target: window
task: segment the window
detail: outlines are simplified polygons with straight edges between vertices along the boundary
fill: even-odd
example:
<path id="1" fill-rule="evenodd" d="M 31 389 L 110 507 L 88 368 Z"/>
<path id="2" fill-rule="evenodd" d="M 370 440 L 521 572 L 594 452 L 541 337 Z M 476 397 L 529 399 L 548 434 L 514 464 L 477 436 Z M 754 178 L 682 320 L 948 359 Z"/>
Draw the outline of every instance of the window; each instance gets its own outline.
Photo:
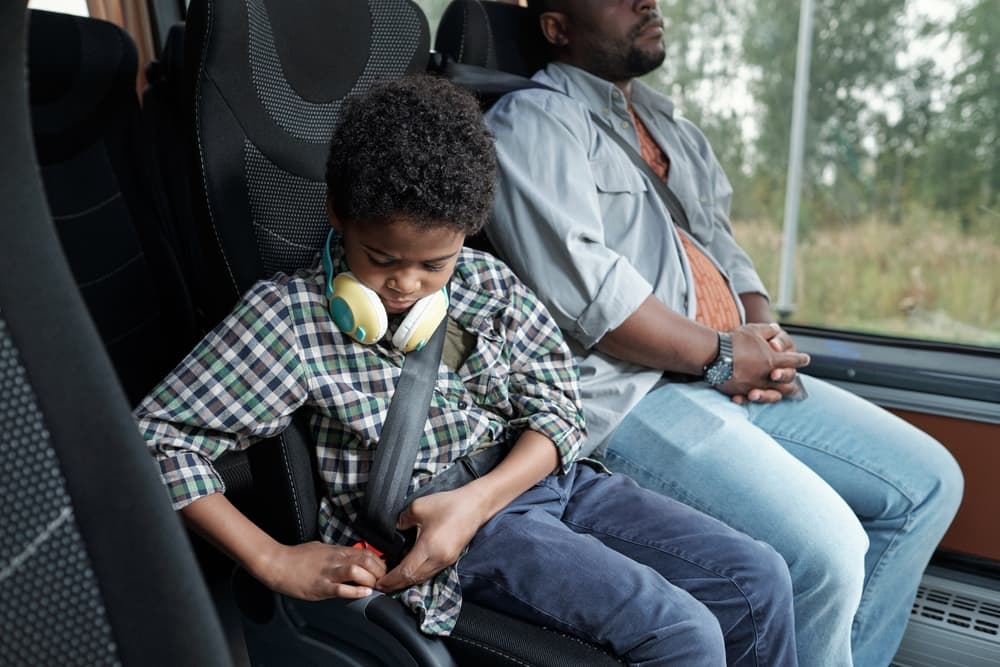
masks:
<path id="1" fill-rule="evenodd" d="M 28 8 L 76 15 L 81 16 L 89 16 L 89 12 L 86 0 L 29 0 L 28 4 Z"/>
<path id="2" fill-rule="evenodd" d="M 790 278 L 781 284 L 781 255 L 800 14 L 799 3 L 785 0 L 673 0 L 660 2 L 667 24 L 667 62 L 646 80 L 673 97 L 681 111 L 706 131 L 735 188 L 732 218 L 737 240 L 750 253 L 785 322 L 1000 348 L 1000 94 L 1000 6 L 996 0 L 803 0 L 802 6 L 813 5 L 809 76 L 803 140 L 801 198 Z"/>

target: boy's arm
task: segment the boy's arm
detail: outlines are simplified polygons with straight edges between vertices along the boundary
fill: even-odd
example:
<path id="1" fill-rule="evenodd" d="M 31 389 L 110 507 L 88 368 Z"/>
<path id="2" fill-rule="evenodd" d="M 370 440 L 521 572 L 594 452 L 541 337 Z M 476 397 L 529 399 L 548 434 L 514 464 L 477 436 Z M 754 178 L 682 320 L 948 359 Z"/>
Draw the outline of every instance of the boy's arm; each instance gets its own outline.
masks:
<path id="1" fill-rule="evenodd" d="M 293 546 L 279 544 L 247 518 L 222 493 L 224 487 L 211 462 L 227 450 L 246 448 L 252 441 L 281 432 L 307 397 L 307 383 L 290 323 L 292 317 L 279 289 L 267 284 L 257 284 L 232 313 L 144 400 L 136 411 L 139 426 L 157 463 L 175 506 L 188 524 L 271 589 L 294 597 L 312 600 L 333 597 L 363 598 L 385 570 L 383 563 L 369 552 L 314 542 Z"/>
<path id="2" fill-rule="evenodd" d="M 400 564 L 377 582 L 376 588 L 383 591 L 394 591 L 425 581 L 456 561 L 482 525 L 517 497 L 556 470 L 560 462 L 559 454 L 551 439 L 537 432 L 529 430 L 522 433 L 507 456 L 490 472 L 455 490 L 427 495 L 417 499 L 400 514 L 399 529 L 418 528 L 416 543 Z"/>
<path id="3" fill-rule="evenodd" d="M 369 551 L 325 544 L 315 541 L 293 546 L 280 544 L 246 517 L 220 492 L 199 498 L 179 511 L 187 523 L 200 534 L 232 558 L 270 589 L 295 598 L 310 600 L 318 600 L 333 597 L 360 598 L 370 595 L 377 579 L 386 573 L 384 563 Z"/>

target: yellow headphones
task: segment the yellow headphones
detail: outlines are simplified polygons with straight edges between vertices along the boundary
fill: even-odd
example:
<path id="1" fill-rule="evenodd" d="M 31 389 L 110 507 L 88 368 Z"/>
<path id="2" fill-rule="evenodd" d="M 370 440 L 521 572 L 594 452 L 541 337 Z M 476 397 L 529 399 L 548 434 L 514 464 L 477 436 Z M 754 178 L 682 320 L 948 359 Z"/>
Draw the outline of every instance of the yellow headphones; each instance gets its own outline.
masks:
<path id="1" fill-rule="evenodd" d="M 335 231 L 331 230 L 327 237 L 323 252 L 323 263 L 327 279 L 326 292 L 331 317 L 341 331 L 359 343 L 369 345 L 381 340 L 388 328 L 388 317 L 382 302 L 374 291 L 360 282 L 350 271 L 333 276 L 333 265 L 329 246 Z M 449 299 L 446 289 L 442 289 L 419 300 L 413 305 L 391 339 L 393 346 L 404 352 L 420 350 L 447 314 Z"/>

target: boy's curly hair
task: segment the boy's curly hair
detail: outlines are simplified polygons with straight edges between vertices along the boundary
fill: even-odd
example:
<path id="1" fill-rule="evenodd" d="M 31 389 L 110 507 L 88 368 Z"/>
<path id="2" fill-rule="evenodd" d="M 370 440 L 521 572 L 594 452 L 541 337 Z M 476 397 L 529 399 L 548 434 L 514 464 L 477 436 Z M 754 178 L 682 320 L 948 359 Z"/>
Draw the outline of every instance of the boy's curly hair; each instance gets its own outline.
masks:
<path id="1" fill-rule="evenodd" d="M 326 180 L 335 215 L 343 221 L 381 221 L 402 217 L 414 224 L 427 227 L 450 226 L 471 236 L 485 224 L 492 206 L 496 166 L 493 137 L 485 125 L 476 98 L 443 79 L 426 75 L 417 75 L 378 83 L 367 93 L 347 101 L 342 113 L 342 120 L 334 132 L 326 168 Z"/>

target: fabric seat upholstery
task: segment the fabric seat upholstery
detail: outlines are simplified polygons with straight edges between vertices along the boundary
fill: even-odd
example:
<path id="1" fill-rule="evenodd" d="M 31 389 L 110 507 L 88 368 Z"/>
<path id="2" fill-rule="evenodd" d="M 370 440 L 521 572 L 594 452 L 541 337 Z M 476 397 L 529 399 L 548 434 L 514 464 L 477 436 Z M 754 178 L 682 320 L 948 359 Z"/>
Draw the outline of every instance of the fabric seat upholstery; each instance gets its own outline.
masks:
<path id="1" fill-rule="evenodd" d="M 33 10 L 30 14 L 29 79 L 33 135 L 47 197 L 66 256 L 90 314 L 94 320 L 131 403 L 135 403 L 184 355 L 197 338 L 193 307 L 173 249 L 164 233 L 165 224 L 157 203 L 150 156 L 144 145 L 136 90 L 137 52 L 129 35 L 111 23 L 90 18 Z"/>
<path id="2" fill-rule="evenodd" d="M 230 663 L 221 631 L 184 536 L 135 427 L 128 404 L 69 270 L 46 204 L 33 147 L 26 91 L 25 4 L 5 2 L 0 8 L 0 126 L 0 250 L 0 500 L 4 506 L 0 518 L 0 665 L 224 665 Z"/>

